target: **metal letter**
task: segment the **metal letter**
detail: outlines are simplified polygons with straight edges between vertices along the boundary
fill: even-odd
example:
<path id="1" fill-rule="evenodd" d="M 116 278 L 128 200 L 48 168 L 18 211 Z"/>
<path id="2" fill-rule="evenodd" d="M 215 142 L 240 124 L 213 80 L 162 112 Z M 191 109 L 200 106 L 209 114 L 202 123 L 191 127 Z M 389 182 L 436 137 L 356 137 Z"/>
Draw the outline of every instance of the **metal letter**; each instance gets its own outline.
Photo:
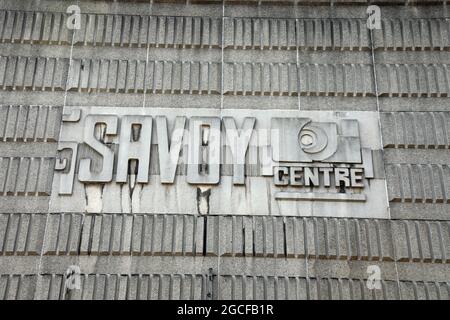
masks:
<path id="1" fill-rule="evenodd" d="M 100 154 L 103 158 L 102 170 L 99 172 L 91 172 L 91 159 L 80 159 L 78 179 L 82 182 L 110 182 L 112 179 L 114 160 L 114 152 L 104 144 L 95 138 L 94 133 L 96 124 L 101 123 L 106 125 L 105 135 L 113 135 L 117 134 L 118 117 L 114 115 L 88 115 L 85 119 L 84 142 Z"/>
<path id="2" fill-rule="evenodd" d="M 301 186 L 304 184 L 303 177 L 303 167 L 290 167 L 290 185 L 295 186 Z"/>
<path id="3" fill-rule="evenodd" d="M 289 179 L 287 178 L 289 171 L 290 170 L 286 167 L 275 167 L 274 170 L 274 184 L 278 186 L 288 185 L 289 183 Z"/>
<path id="4" fill-rule="evenodd" d="M 72 154 L 70 162 L 70 170 L 66 173 L 62 172 L 60 173 L 59 194 L 67 195 L 72 194 L 73 189 L 73 185 L 77 155 L 78 147 L 78 142 L 66 141 L 68 142 L 59 142 L 57 151 L 61 151 L 67 149 L 72 149 Z M 59 171 L 60 170 L 64 170 L 68 167 L 67 159 L 56 159 L 55 170 Z"/>
<path id="5" fill-rule="evenodd" d="M 318 168 L 316 167 L 311 168 L 307 167 L 305 167 L 304 170 L 304 176 L 305 186 L 319 186 L 319 177 Z"/>
<path id="6" fill-rule="evenodd" d="M 132 159 L 138 160 L 138 169 L 136 182 L 141 183 L 148 183 L 148 179 L 151 148 L 152 132 L 152 116 L 127 116 L 123 117 L 121 127 L 119 153 L 118 158 L 116 182 L 126 183 L 128 179 L 128 168 L 129 160 Z"/>
<path id="7" fill-rule="evenodd" d="M 189 145 L 187 171 L 187 182 L 191 184 L 218 184 L 220 180 L 220 154 L 221 142 L 220 127 L 221 125 L 220 118 L 216 117 L 192 117 L 189 124 Z"/>
<path id="8" fill-rule="evenodd" d="M 335 171 L 335 186 L 338 187 L 340 186 L 340 181 L 344 182 L 345 187 L 349 187 L 350 186 L 349 171 L 347 168 L 336 168 Z"/>
<path id="9" fill-rule="evenodd" d="M 351 187 L 364 187 L 363 178 L 363 169 L 361 168 L 352 168 L 353 169 L 350 169 Z"/>
<path id="10" fill-rule="evenodd" d="M 166 116 L 157 116 L 156 120 L 158 143 L 160 174 L 161 183 L 174 183 L 175 176 L 182 142 L 186 119 L 186 117 L 176 117 L 174 129 L 171 137 L 170 146 L 169 146 Z"/>
<path id="11" fill-rule="evenodd" d="M 246 154 L 255 123 L 255 118 L 251 117 L 246 117 L 242 126 L 241 132 L 240 136 L 239 134 L 234 120 L 232 117 L 224 117 L 223 119 L 226 133 L 226 137 L 228 144 L 230 147 L 233 159 L 233 183 L 236 185 L 243 185 L 245 182 L 245 160 Z"/>
<path id="12" fill-rule="evenodd" d="M 331 183 L 330 182 L 330 172 L 334 171 L 333 170 L 333 168 L 328 168 L 324 167 L 319 169 L 320 172 L 323 172 L 324 180 L 324 186 L 326 187 L 330 187 Z"/>

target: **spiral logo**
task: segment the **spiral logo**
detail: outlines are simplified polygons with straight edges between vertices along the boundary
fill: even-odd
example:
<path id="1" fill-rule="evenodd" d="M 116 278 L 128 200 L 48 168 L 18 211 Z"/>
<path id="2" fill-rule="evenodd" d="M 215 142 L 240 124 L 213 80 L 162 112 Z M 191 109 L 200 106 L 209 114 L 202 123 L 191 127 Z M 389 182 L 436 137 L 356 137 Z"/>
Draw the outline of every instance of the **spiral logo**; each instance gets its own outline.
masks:
<path id="1" fill-rule="evenodd" d="M 327 147 L 328 141 L 328 137 L 326 133 L 323 129 L 315 125 L 311 124 L 304 127 L 300 130 L 299 137 L 299 142 L 302 149 L 305 153 L 312 154 L 317 153 L 323 151 Z"/>

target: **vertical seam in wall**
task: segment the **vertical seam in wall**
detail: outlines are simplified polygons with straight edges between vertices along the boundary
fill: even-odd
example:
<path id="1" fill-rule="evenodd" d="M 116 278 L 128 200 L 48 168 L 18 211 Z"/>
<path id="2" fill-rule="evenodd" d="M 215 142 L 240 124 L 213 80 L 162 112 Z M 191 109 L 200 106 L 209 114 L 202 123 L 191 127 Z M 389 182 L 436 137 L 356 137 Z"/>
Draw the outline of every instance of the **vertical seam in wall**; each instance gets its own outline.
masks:
<path id="1" fill-rule="evenodd" d="M 69 60 L 69 64 L 66 81 L 65 90 L 64 100 L 62 114 L 64 113 L 64 109 L 66 105 L 68 88 L 69 78 L 71 73 L 70 73 L 72 65 L 73 57 L 73 49 L 75 41 L 75 39 L 76 29 L 74 29 L 72 37 L 70 53 Z M 80 232 L 82 232 L 85 219 L 85 214 L 83 211 L 80 226 Z M 58 141 L 59 144 L 61 134 L 62 132 L 63 122 L 61 118 L 61 120 Z M 64 283 L 64 287 L 62 300 L 65 300 L 66 286 L 65 278 L 63 278 Z M 50 210 L 49 210 L 48 215 L 50 215 Z M 46 223 L 46 228 L 47 226 L 47 221 Z M 49 209 L 51 208 L 50 204 Z M 50 199 L 50 203 L 51 205 L 51 201 Z M 80 233 L 80 237 L 81 239 L 81 235 Z M 45 240 L 45 235 L 44 238 Z M 42 259 L 42 254 L 41 257 Z"/>
<path id="2" fill-rule="evenodd" d="M 42 282 L 42 272 L 41 274 L 43 256 L 46 244 L 47 234 L 47 229 L 49 221 L 50 213 L 52 198 L 52 193 L 51 191 L 49 202 L 49 206 L 46 215 L 42 246 L 41 249 L 38 266 L 36 283 L 36 287 L 34 295 L 34 299 L 43 299 L 39 296 L 40 292 L 39 289 L 41 288 Z M 58 144 L 59 144 L 63 123 L 62 116 L 63 118 L 64 109 L 66 105 L 70 73 L 72 65 L 73 55 L 73 49 L 75 40 L 76 30 L 77 29 L 73 29 L 72 37 L 69 56 L 69 65 L 67 71 L 66 79 L 65 83 L 63 104 L 62 108 L 61 117 L 60 128 L 58 138 Z M 63 278 L 64 283 L 63 296 L 59 298 L 65 300 L 66 285 L 65 278 Z M 81 226 L 83 225 L 85 216 L 83 212 Z M 55 160 L 57 156 L 57 149 L 55 152 Z M 77 5 L 79 5 L 79 1 L 77 1 Z M 66 25 L 62 28 L 67 27 Z M 58 243 L 55 244 L 58 245 Z"/>
<path id="3" fill-rule="evenodd" d="M 301 111 L 301 87 L 300 78 L 301 80 L 300 73 L 300 61 L 299 52 L 298 35 L 299 30 L 298 27 L 299 23 L 297 17 L 295 19 L 295 34 L 296 40 L 295 38 L 296 48 L 296 64 L 297 72 L 296 72 L 298 84 L 297 82 L 297 87 L 298 93 L 297 91 L 298 103 L 298 111 Z M 295 16 L 297 16 L 297 7 L 297 3 L 294 3 Z"/>
<path id="4" fill-rule="evenodd" d="M 70 47 L 69 61 L 69 65 L 66 80 L 64 93 L 63 108 L 63 112 L 66 105 L 67 97 L 68 90 L 68 87 L 70 72 L 72 66 L 73 54 L 73 48 L 74 46 L 76 29 L 74 29 L 74 31 L 72 35 L 71 48 Z M 62 120 L 61 122 L 61 127 L 62 125 Z M 61 135 L 61 130 L 60 133 Z"/>
<path id="5" fill-rule="evenodd" d="M 143 99 L 142 110 L 143 112 L 146 104 L 147 84 L 147 76 L 149 60 L 150 43 L 149 40 L 150 24 L 150 20 L 152 13 L 153 4 L 153 0 L 149 0 L 149 16 L 148 14 L 149 20 L 149 24 L 147 28 L 147 38 L 146 40 L 147 44 L 146 51 L 146 60 L 144 74 L 144 82 Z"/>
<path id="6" fill-rule="evenodd" d="M 385 183 L 386 204 L 388 212 L 389 219 L 391 219 L 389 200 L 389 196 L 388 192 L 387 183 L 386 168 L 384 158 L 384 146 L 382 128 L 381 119 L 381 115 L 379 99 L 378 83 L 376 70 L 375 55 L 374 43 L 373 30 L 369 29 L 371 48 L 372 71 L 373 73 L 374 85 L 376 101 L 376 105 L 378 120 L 378 126 L 380 137 L 380 145 L 382 153 L 383 168 L 385 173 Z"/>
<path id="7" fill-rule="evenodd" d="M 387 206 L 390 228 L 391 238 L 391 242 L 393 247 L 394 261 L 394 265 L 395 269 L 397 286 L 399 295 L 399 299 L 402 300 L 402 296 L 398 270 L 396 253 L 395 246 L 393 239 L 394 236 L 392 228 L 392 220 L 390 210 L 389 201 L 389 197 L 387 185 L 387 181 L 386 166 L 384 156 L 384 149 L 382 128 L 381 119 L 380 105 L 379 100 L 378 83 L 376 70 L 374 41 L 373 30 L 369 29 L 371 49 L 372 67 L 376 100 L 376 104 L 378 117 L 378 123 L 382 156 L 383 167 L 385 179 L 384 180 Z"/>
<path id="8" fill-rule="evenodd" d="M 224 42 L 225 22 L 225 0 L 222 0 L 222 15 L 221 36 L 221 96 L 220 107 L 221 115 L 222 117 L 222 113 L 224 98 L 224 47 L 225 43 Z"/>
<path id="9" fill-rule="evenodd" d="M 296 58 L 296 62 L 297 72 L 296 72 L 298 84 L 297 85 L 298 106 L 299 116 L 301 111 L 301 88 L 300 65 L 300 53 L 298 40 L 299 38 L 299 30 L 298 3 L 296 2 L 294 3 L 295 21 L 295 30 Z M 305 254 L 304 262 L 305 274 L 305 287 L 306 299 L 309 300 L 311 299 L 310 290 L 309 267 L 308 254 L 306 246 L 306 242 L 304 245 L 305 246 L 304 250 Z M 303 228 L 303 232 L 305 232 L 306 228 Z M 305 234 L 302 235 L 305 236 Z"/>
<path id="10" fill-rule="evenodd" d="M 220 116 L 221 122 L 223 116 L 222 114 L 224 98 L 224 48 L 225 44 L 224 40 L 225 24 L 225 0 L 222 0 L 222 10 L 221 41 L 221 91 L 220 112 Z M 216 216 L 218 220 L 217 231 L 217 257 L 218 255 L 217 262 L 217 295 L 216 293 L 217 300 L 221 300 L 220 292 L 220 281 L 221 283 L 220 274 L 221 252 L 220 243 L 221 245 L 220 229 L 221 215 Z M 214 293 L 213 296 L 214 298 Z"/>

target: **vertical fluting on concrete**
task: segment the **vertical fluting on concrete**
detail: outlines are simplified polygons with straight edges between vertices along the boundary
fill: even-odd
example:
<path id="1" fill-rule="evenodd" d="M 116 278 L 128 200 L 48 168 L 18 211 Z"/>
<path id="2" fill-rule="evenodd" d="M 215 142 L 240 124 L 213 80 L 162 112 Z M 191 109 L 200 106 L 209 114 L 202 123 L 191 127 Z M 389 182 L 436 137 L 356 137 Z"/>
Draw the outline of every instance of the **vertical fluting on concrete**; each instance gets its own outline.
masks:
<path id="1" fill-rule="evenodd" d="M 449 122 L 446 53 L 448 49 L 447 9 L 446 5 L 417 8 L 411 17 L 422 18 L 419 22 L 407 16 L 389 16 L 390 7 L 385 7 L 387 15 L 383 33 L 372 31 L 368 47 L 363 40 L 348 44 L 336 42 L 336 52 L 348 50 L 370 50 L 372 59 L 367 70 L 376 78 L 374 93 L 380 117 L 386 170 L 389 177 L 391 220 L 339 218 L 249 216 L 216 216 L 208 214 L 207 206 L 201 206 L 201 213 L 194 216 L 184 214 L 170 215 L 153 212 L 137 215 L 125 200 L 122 211 L 97 214 L 86 212 L 37 213 L 37 207 L 23 208 L 22 204 L 37 200 L 51 191 L 40 185 L 29 192 L 24 189 L 34 178 L 23 179 L 24 172 L 35 171 L 45 177 L 45 163 L 31 155 L 37 152 L 32 143 L 20 145 L 22 113 L 28 111 L 30 120 L 36 110 L 26 104 L 55 102 L 59 107 L 74 103 L 86 106 L 93 104 L 127 107 L 126 94 L 117 82 L 103 98 L 87 92 L 91 89 L 103 88 L 103 84 L 78 82 L 69 78 L 72 70 L 67 70 L 66 85 L 59 85 L 59 68 L 51 85 L 37 82 L 38 76 L 23 81 L 18 71 L 32 64 L 36 55 L 52 73 L 52 64 L 65 54 L 52 49 L 45 37 L 47 30 L 35 34 L 35 52 L 27 49 L 27 33 L 20 31 L 22 10 L 28 8 L 19 6 L 3 20 L 15 32 L 1 31 L 1 64 L 8 63 L 8 73 L 1 68 L 2 105 L 18 101 L 25 106 L 1 106 L 8 115 L 0 119 L 3 150 L 9 150 L 8 143 L 13 143 L 19 156 L 1 163 L 1 180 L 6 174 L 6 188 L 1 184 L 0 229 L 1 253 L 0 298 L 28 297 L 30 293 L 36 298 L 170 298 L 178 295 L 189 298 L 208 298 L 200 292 L 205 288 L 212 298 L 240 297 L 244 286 L 249 297 L 263 287 L 268 288 L 266 296 L 256 295 L 261 298 L 279 297 L 324 298 L 448 298 L 448 265 L 450 253 L 448 218 L 449 191 L 448 174 Z M 301 65 L 299 46 L 287 50 L 296 54 L 298 96 L 293 108 L 304 111 L 314 102 L 308 95 L 350 95 L 333 106 L 342 111 L 342 106 L 352 108 L 350 100 L 366 91 L 357 86 L 342 88 L 322 88 L 302 79 L 306 71 L 314 73 L 314 64 Z M 124 27 L 113 31 L 129 48 L 112 47 L 108 44 L 96 47 L 113 66 L 121 53 L 132 64 L 134 59 L 144 61 L 147 70 L 152 59 L 159 59 L 148 39 L 142 51 L 133 47 Z M 96 268 L 82 270 L 84 279 L 82 293 L 65 296 L 64 277 L 65 268 L 76 261 L 90 261 Z M 68 61 L 77 71 L 80 58 L 90 62 L 89 50 L 92 42 L 72 38 L 53 45 L 78 53 Z M 364 293 L 366 264 L 378 264 L 387 270 L 382 291 Z M 225 6 L 222 1 L 220 51 L 220 102 L 214 108 L 226 109 L 225 55 L 224 36 Z M 136 81 L 130 105 L 149 107 L 148 100 L 166 95 L 167 91 L 156 89 L 152 95 L 144 83 L 143 96 Z M 342 61 L 319 61 L 326 71 L 335 70 L 335 74 L 320 75 L 321 79 L 342 79 Z M 144 18 L 148 15 L 171 15 L 170 11 L 142 12 L 124 10 L 112 12 L 120 20 L 130 13 Z M 39 133 L 23 141 L 28 142 L 58 140 L 46 122 L 43 139 Z M 266 266 L 256 271 L 239 264 L 243 256 L 254 259 L 253 265 Z M 335 24 L 336 28 L 355 31 L 346 17 Z M 240 104 L 243 88 L 230 88 Z M 163 52 L 177 61 L 175 46 Z M 271 62 L 285 53 L 257 47 L 258 51 L 279 54 Z M 269 88 L 267 94 L 285 94 L 284 89 Z M 42 106 L 38 109 L 50 115 L 57 108 Z M 56 26 L 61 9 L 55 9 L 53 20 Z M 110 8 L 124 8 L 124 2 L 114 2 Z M 16 207 L 7 207 L 11 198 L 18 199 Z M 271 269 L 270 262 L 279 261 L 279 269 Z M 275 23 L 285 22 L 282 17 L 273 15 Z M 135 292 L 140 285 L 153 290 Z M 296 15 L 295 24 L 298 32 L 301 19 Z M 445 11 L 436 19 L 435 11 Z M 42 144 L 43 152 L 52 149 Z M 330 20 L 318 21 L 319 27 Z M 230 267 L 231 261 L 236 262 L 237 268 Z M 263 11 L 259 2 L 254 8 Z M 191 285 L 199 290 L 190 293 Z M 260 89 L 252 85 L 253 93 Z M 54 158 L 53 151 L 45 155 Z M 272 40 L 279 40 L 275 32 Z M 334 2 L 334 11 L 340 6 Z M 176 265 L 187 266 L 177 270 Z M 259 99 L 263 104 L 269 99 Z M 37 277 L 39 285 L 34 289 Z"/>
<path id="2" fill-rule="evenodd" d="M 380 135 L 380 143 L 383 153 L 384 146 L 383 139 L 383 135 L 381 121 L 381 115 L 379 101 L 378 83 L 377 76 L 375 58 L 375 50 L 374 45 L 373 30 L 369 30 L 370 37 L 372 70 L 373 74 L 375 90 L 376 102 L 378 116 L 378 120 Z M 400 282 L 397 264 L 397 260 L 394 260 L 394 263 L 396 278 L 398 294 L 400 300 L 402 299 L 402 295 L 401 291 Z M 386 196 L 387 202 L 387 209 L 389 212 L 389 219 L 391 219 L 389 204 L 388 195 L 387 181 L 385 181 L 385 190 L 387 197 Z M 383 160 L 384 171 L 386 171 L 385 164 Z M 392 238 L 392 233 L 391 236 Z"/>
<path id="3" fill-rule="evenodd" d="M 35 292 L 34 299 L 45 299 L 43 295 L 44 291 L 42 283 L 43 281 L 42 266 L 42 261 L 44 253 L 46 246 L 47 237 L 47 233 L 49 222 L 50 212 L 47 212 L 45 220 L 45 224 L 41 251 L 40 253 L 38 266 L 37 275 L 36 291 Z M 67 72 L 65 76 L 66 81 L 64 88 L 64 95 L 62 109 L 62 114 L 66 105 L 67 99 L 69 79 L 71 74 L 71 70 L 73 61 L 73 49 L 75 41 L 76 29 L 73 29 L 70 44 L 70 51 Z M 63 295 L 59 298 L 64 300 L 66 296 L 67 289 L 64 281 L 64 287 L 61 291 Z M 82 227 L 84 223 L 85 215 L 83 211 L 81 225 Z M 60 130 L 63 123 L 60 120 Z M 76 5 L 79 5 L 79 1 L 76 1 Z M 51 199 L 49 199 L 50 204 Z M 61 130 L 58 131 L 61 133 Z"/>

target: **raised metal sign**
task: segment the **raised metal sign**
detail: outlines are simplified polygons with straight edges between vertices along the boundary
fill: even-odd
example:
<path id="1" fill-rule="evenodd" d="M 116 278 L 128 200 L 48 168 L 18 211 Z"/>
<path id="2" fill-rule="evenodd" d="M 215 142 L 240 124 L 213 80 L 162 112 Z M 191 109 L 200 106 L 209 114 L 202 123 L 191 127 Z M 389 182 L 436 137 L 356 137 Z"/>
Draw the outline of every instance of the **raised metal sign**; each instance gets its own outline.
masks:
<path id="1" fill-rule="evenodd" d="M 280 215 L 365 217 L 388 218 L 388 211 L 384 172 L 381 160 L 378 117 L 376 112 L 278 111 L 139 108 L 65 107 L 63 116 L 51 205 L 51 211 L 126 212 Z"/>

